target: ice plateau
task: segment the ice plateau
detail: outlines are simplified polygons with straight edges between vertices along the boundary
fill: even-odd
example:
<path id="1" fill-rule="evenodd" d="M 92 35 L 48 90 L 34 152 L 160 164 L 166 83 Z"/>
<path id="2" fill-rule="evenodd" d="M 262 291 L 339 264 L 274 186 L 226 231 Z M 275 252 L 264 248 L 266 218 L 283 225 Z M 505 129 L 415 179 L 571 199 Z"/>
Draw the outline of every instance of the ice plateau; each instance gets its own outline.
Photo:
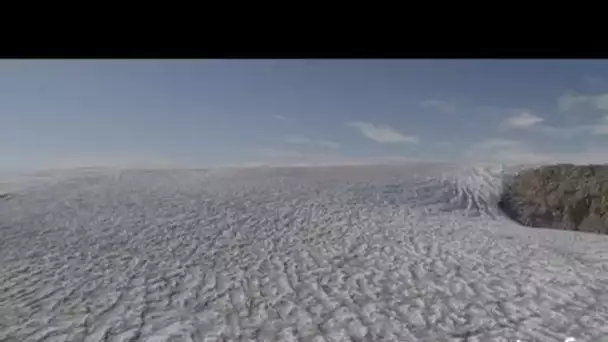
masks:
<path id="1" fill-rule="evenodd" d="M 569 337 L 585 342 L 608 332 L 608 236 L 523 227 L 505 217 L 497 208 L 497 201 L 507 170 L 488 165 L 476 166 L 416 164 L 405 165 L 197 170 L 98 170 L 51 171 L 0 179 L 0 232 L 0 341 L 370 341 L 563 341 Z"/>

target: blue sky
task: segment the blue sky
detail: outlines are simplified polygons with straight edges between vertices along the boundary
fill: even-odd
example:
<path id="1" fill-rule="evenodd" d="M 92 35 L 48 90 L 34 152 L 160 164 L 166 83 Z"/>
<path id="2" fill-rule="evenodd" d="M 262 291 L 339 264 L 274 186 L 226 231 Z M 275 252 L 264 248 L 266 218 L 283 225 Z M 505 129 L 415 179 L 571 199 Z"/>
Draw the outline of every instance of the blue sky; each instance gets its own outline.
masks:
<path id="1" fill-rule="evenodd" d="M 0 168 L 35 168 L 106 165 L 115 166 L 175 166 L 198 167 L 234 165 L 363 163 L 416 160 L 483 161 L 543 161 L 608 162 L 608 89 L 608 61 L 592 60 L 210 60 L 1 60 L 0 70 Z"/>

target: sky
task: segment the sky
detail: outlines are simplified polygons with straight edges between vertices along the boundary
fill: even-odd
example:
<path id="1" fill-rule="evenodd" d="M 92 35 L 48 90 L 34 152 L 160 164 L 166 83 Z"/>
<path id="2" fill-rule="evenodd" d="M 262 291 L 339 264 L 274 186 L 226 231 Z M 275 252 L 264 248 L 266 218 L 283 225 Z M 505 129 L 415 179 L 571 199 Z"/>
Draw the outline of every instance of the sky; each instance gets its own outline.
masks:
<path id="1" fill-rule="evenodd" d="M 56 168 L 85 166 L 192 167 L 271 165 L 314 165 L 419 161 L 490 162 L 608 162 L 608 60 L 356 60 L 279 59 L 275 60 L 0 60 L 0 169 Z"/>

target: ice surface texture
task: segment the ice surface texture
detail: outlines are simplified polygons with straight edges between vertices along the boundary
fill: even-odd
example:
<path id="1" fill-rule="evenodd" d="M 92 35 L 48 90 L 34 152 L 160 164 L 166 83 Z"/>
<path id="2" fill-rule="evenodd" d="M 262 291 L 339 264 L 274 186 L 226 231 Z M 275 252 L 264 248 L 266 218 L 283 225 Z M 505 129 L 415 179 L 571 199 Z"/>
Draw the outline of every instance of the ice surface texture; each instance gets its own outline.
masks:
<path id="1" fill-rule="evenodd" d="M 412 165 L 203 171 L 99 171 L 91 170 L 47 175 L 33 186 L 12 186 L 10 199 L 0 199 L 0 341 L 453 341 L 562 341 L 570 335 L 583 342 L 608 331 L 608 236 L 518 226 L 501 214 L 496 205 L 501 183 L 501 172 L 491 167 L 461 168 L 453 166 Z"/>

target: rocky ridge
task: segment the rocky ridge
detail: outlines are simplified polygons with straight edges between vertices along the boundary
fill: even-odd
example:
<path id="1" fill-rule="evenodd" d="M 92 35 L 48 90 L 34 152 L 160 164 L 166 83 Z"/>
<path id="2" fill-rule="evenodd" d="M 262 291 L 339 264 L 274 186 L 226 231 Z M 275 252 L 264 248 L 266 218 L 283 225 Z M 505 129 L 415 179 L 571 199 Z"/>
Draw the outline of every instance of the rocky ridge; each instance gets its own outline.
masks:
<path id="1" fill-rule="evenodd" d="M 525 226 L 568 230 L 608 234 L 608 165 L 590 165 L 556 164 L 525 170 L 514 176 L 506 187 L 500 199 L 499 206 L 509 217 Z"/>

